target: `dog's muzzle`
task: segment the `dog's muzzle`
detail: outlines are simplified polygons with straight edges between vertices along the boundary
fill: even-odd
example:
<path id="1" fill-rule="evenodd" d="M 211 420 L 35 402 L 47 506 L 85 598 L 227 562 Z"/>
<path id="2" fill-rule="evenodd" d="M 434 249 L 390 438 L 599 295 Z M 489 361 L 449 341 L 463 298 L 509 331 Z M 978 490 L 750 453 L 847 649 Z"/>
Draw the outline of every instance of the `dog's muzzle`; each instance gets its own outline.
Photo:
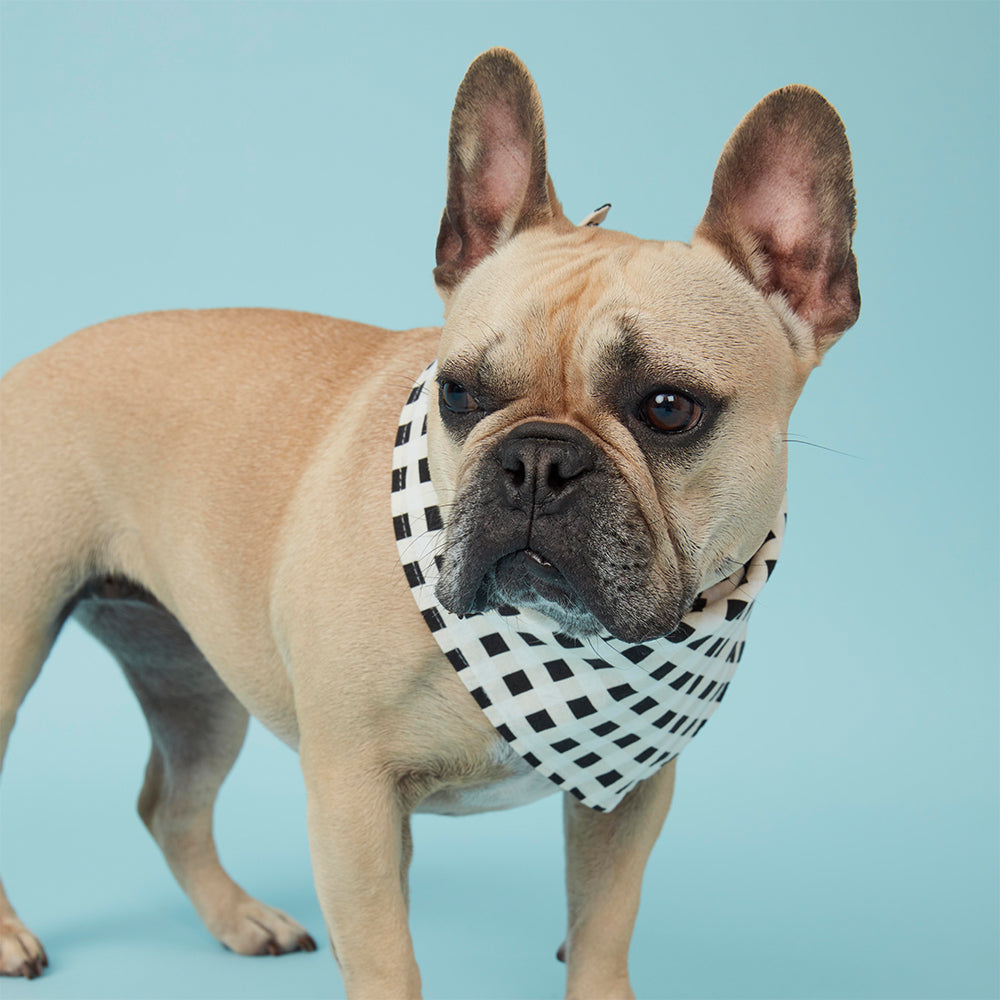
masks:
<path id="1" fill-rule="evenodd" d="M 579 429 L 564 423 L 534 420 L 517 426 L 477 461 L 456 498 L 437 596 L 443 605 L 454 613 L 467 614 L 504 606 L 533 609 L 554 618 L 565 632 L 580 636 L 603 632 L 637 641 L 671 631 L 685 610 L 682 589 L 674 579 L 667 588 L 653 584 L 656 547 L 634 499 L 609 457 Z"/>
<path id="2" fill-rule="evenodd" d="M 571 523 L 582 514 L 576 508 L 585 506 L 593 485 L 588 480 L 597 470 L 599 455 L 594 445 L 577 429 L 567 424 L 533 421 L 516 427 L 500 442 L 489 462 L 496 471 L 490 483 L 493 495 L 486 503 L 496 510 L 494 564 L 477 591 L 476 600 L 486 605 L 504 600 L 516 606 L 540 606 L 552 612 L 589 617 L 583 598 L 571 581 L 575 564 L 568 546 L 564 545 L 567 535 L 577 535 Z"/>

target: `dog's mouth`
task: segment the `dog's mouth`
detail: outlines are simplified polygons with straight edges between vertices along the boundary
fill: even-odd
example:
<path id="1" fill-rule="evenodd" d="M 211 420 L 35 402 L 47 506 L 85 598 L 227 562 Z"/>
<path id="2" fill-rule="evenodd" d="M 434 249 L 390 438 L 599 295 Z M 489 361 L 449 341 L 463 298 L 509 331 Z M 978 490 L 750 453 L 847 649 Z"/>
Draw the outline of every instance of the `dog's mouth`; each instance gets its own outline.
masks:
<path id="1" fill-rule="evenodd" d="M 527 589 L 546 599 L 560 601 L 564 600 L 579 603 L 579 597 L 567 578 L 556 564 L 532 548 L 525 548 L 505 556 L 498 561 L 492 572 L 494 585 L 501 591 L 513 597 L 514 592 Z"/>
<path id="2" fill-rule="evenodd" d="M 489 558 L 479 548 L 479 559 L 455 560 L 452 553 L 446 554 L 442 576 L 437 586 L 437 597 L 448 610 L 458 614 L 476 613 L 504 607 L 536 611 L 551 619 L 562 633 L 580 638 L 609 634 L 618 640 L 639 643 L 674 631 L 687 605 L 680 593 L 659 593 L 646 572 L 632 577 L 613 557 L 592 562 L 585 557 L 582 566 L 577 564 L 581 557 L 570 552 L 565 558 L 530 545 Z M 609 567 L 618 571 L 612 580 Z"/>
<path id="3" fill-rule="evenodd" d="M 602 628 L 599 623 L 567 576 L 554 561 L 533 548 L 527 547 L 502 556 L 485 576 L 477 593 L 477 602 L 487 607 L 505 604 L 520 608 L 534 608 L 558 622 L 563 631 L 573 634 L 592 634 Z"/>
<path id="4" fill-rule="evenodd" d="M 528 571 L 543 579 L 550 579 L 554 577 L 562 577 L 561 573 L 553 563 L 532 548 L 526 548 L 508 558 L 517 558 L 522 557 Z"/>

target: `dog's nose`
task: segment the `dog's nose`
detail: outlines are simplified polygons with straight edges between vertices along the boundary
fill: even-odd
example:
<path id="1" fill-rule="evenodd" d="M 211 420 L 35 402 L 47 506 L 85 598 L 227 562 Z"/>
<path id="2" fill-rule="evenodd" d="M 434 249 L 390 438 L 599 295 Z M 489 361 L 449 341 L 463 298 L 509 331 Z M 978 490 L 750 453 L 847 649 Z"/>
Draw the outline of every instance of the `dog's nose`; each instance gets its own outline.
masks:
<path id="1" fill-rule="evenodd" d="M 514 510 L 536 508 L 538 513 L 557 513 L 575 491 L 578 484 L 597 465 L 597 450 L 584 434 L 570 425 L 536 421 L 517 426 L 499 445 L 498 461 L 503 473 L 500 478 L 503 496 Z"/>

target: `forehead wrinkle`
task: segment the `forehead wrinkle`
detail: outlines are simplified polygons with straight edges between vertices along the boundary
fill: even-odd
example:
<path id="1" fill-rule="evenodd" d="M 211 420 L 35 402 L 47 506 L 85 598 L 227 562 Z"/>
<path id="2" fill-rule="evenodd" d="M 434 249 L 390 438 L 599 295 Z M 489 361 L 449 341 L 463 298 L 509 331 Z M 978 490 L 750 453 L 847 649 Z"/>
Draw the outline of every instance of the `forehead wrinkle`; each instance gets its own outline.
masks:
<path id="1" fill-rule="evenodd" d="M 513 399 L 521 395 L 530 379 L 530 374 L 522 363 L 520 358 L 510 352 L 504 338 L 498 338 L 482 349 L 478 360 L 477 375 L 481 383 L 502 397 Z"/>
<path id="2" fill-rule="evenodd" d="M 631 252 L 617 251 L 598 262 L 582 262 L 580 266 L 566 269 L 559 286 L 560 296 L 551 296 L 540 304 L 545 316 L 544 322 L 558 346 L 551 356 L 563 359 L 561 375 L 565 392 L 569 390 L 566 366 L 570 359 L 582 360 L 588 352 L 587 343 L 596 328 L 600 327 L 603 317 L 616 308 L 621 309 L 620 294 L 613 291 L 624 262 L 619 258 L 631 256 Z M 612 302 L 607 301 L 611 290 Z"/>
<path id="3" fill-rule="evenodd" d="M 608 315 L 601 318 L 606 320 L 606 325 L 614 331 L 610 337 L 603 339 L 597 358 L 597 363 L 601 370 L 615 371 L 623 369 L 632 370 L 649 366 L 651 352 L 644 342 L 641 321 L 637 312 L 620 308 L 608 311 Z"/>
<path id="4" fill-rule="evenodd" d="M 636 325 L 636 316 L 620 316 L 620 327 L 617 333 L 602 346 L 597 356 L 598 384 L 619 377 L 623 374 L 636 377 L 651 385 L 657 383 L 675 385 L 679 388 L 705 392 L 716 397 L 727 397 L 731 395 L 731 387 L 719 381 L 717 364 L 707 363 L 701 359 L 697 361 L 674 349 L 659 338 Z"/>
<path id="5" fill-rule="evenodd" d="M 494 289 L 516 310 L 498 310 L 488 318 L 495 321 L 506 312 L 506 319 L 495 326 L 482 317 L 474 318 L 475 330 L 451 356 L 466 371 L 494 384 L 506 398 L 517 398 L 533 384 L 543 408 L 554 412 L 576 404 L 587 391 L 589 359 L 593 357 L 593 333 L 598 333 L 606 317 L 625 312 L 627 296 L 623 290 L 632 284 L 623 274 L 639 254 L 639 244 L 624 246 L 595 245 L 585 248 L 590 251 L 568 259 L 555 247 L 535 273 L 503 288 Z M 488 338 L 482 345 L 475 343 L 476 337 Z"/>

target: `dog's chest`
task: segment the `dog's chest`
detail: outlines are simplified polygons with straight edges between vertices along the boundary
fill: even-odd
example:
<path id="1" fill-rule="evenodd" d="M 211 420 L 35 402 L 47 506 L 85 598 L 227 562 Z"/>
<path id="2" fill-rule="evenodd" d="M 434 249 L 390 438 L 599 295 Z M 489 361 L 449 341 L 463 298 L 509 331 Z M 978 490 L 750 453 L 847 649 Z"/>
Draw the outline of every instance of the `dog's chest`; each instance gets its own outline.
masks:
<path id="1" fill-rule="evenodd" d="M 490 771 L 500 775 L 496 778 L 473 785 L 457 785 L 438 790 L 423 800 L 415 811 L 451 815 L 463 815 L 515 807 L 528 804 L 559 791 L 555 785 L 526 762 L 503 740 L 498 739 L 491 747 L 487 764 Z"/>

